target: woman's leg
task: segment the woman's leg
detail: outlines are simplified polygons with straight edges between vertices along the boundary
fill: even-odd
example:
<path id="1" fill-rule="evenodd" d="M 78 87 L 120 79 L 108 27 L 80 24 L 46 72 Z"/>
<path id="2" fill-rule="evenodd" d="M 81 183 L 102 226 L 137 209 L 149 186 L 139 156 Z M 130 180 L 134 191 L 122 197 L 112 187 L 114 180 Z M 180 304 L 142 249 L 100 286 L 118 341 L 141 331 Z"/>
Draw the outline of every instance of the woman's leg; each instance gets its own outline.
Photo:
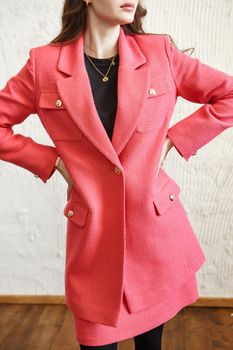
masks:
<path id="1" fill-rule="evenodd" d="M 117 350 L 117 342 L 109 344 L 106 345 L 96 346 L 89 346 L 83 345 L 79 343 L 80 347 L 81 350 Z"/>
<path id="2" fill-rule="evenodd" d="M 134 337 L 135 346 L 135 350 L 161 350 L 162 340 L 162 335 L 163 331 L 164 323 L 144 333 L 138 335 Z"/>

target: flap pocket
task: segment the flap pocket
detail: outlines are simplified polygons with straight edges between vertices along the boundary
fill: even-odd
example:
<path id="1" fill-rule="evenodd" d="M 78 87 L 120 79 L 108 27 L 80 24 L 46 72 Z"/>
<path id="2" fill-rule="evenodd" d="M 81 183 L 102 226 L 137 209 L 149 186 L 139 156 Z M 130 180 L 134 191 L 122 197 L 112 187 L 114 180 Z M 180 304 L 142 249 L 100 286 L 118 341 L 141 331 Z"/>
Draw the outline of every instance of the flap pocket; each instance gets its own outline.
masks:
<path id="1" fill-rule="evenodd" d="M 144 111 L 141 113 L 136 126 L 136 130 L 141 133 L 153 131 L 155 129 L 160 130 L 164 127 L 165 119 L 167 111 L 167 106 L 169 102 L 170 96 L 169 92 L 172 91 L 174 86 L 170 76 L 168 75 L 158 76 L 150 76 L 149 83 L 147 89 L 147 93 L 145 98 Z"/>
<path id="2" fill-rule="evenodd" d="M 152 76 L 150 79 L 150 80 L 147 97 L 150 98 L 154 98 L 160 95 L 164 94 L 172 89 L 172 86 L 171 79 L 169 76 L 165 75 L 164 76 L 160 76 L 158 77 Z"/>
<path id="3" fill-rule="evenodd" d="M 77 225 L 81 227 L 85 225 L 88 213 L 88 208 L 86 207 L 82 204 L 75 202 L 74 201 L 70 199 L 67 203 L 64 209 L 64 215 L 71 221 Z"/>
<path id="4" fill-rule="evenodd" d="M 174 180 L 169 178 L 169 179 L 165 184 L 162 189 L 156 196 L 153 200 L 154 206 L 157 214 L 159 215 L 163 214 L 166 210 L 176 202 L 178 197 L 180 193 L 180 187 Z"/>
<path id="5" fill-rule="evenodd" d="M 44 122 L 46 129 L 50 136 L 53 141 L 81 141 L 83 134 L 68 112 L 68 111 L 61 98 L 58 91 L 41 91 L 39 99 L 39 106 L 41 109 L 41 115 L 40 115 Z"/>
<path id="6" fill-rule="evenodd" d="M 61 109 L 66 109 L 66 108 L 60 96 L 58 91 L 42 91 L 40 95 L 39 102 L 39 107 L 44 108 L 60 110 Z"/>

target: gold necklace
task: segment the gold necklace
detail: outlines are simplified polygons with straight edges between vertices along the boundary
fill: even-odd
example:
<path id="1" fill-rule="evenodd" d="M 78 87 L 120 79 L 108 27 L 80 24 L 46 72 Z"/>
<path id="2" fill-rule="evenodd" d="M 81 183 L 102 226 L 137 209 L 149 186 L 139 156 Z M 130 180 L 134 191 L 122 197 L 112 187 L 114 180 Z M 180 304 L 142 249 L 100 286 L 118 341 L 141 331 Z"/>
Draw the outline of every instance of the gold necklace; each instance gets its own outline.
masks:
<path id="1" fill-rule="evenodd" d="M 111 59 L 112 58 L 109 58 L 111 62 L 109 67 L 106 73 L 104 74 L 98 69 L 88 55 L 85 52 L 85 54 L 90 62 L 93 66 L 101 75 L 102 76 L 103 76 L 102 80 L 103 82 L 107 82 L 109 80 L 108 76 L 107 76 L 112 66 L 115 65 L 115 61 L 116 55 Z M 89 47 L 91 50 L 95 52 L 94 50 L 93 50 Z M 85 44 L 87 47 L 89 46 Z"/>
<path id="2" fill-rule="evenodd" d="M 109 80 L 108 76 L 107 76 L 112 66 L 116 64 L 115 63 L 114 61 L 116 56 L 114 56 L 112 60 L 110 58 L 111 62 L 110 65 L 106 73 L 107 74 L 103 74 L 95 65 L 91 60 L 89 56 L 86 54 L 87 57 L 90 62 L 99 73 L 103 76 L 102 80 L 103 82 L 107 82 Z"/>

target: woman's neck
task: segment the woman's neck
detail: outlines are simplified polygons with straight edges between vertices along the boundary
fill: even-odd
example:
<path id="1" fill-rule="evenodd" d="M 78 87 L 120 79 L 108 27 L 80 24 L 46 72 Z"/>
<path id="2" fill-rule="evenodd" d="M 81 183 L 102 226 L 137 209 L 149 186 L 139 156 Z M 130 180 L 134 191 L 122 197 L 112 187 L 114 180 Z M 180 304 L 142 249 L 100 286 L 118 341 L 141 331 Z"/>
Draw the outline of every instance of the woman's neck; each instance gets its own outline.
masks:
<path id="1" fill-rule="evenodd" d="M 104 31 L 102 30 L 97 31 L 96 27 L 94 31 L 92 28 L 88 27 L 86 31 L 84 33 L 84 52 L 88 55 L 98 58 L 106 58 L 115 56 L 118 52 L 118 45 L 119 29 L 121 28 L 116 27 Z"/>

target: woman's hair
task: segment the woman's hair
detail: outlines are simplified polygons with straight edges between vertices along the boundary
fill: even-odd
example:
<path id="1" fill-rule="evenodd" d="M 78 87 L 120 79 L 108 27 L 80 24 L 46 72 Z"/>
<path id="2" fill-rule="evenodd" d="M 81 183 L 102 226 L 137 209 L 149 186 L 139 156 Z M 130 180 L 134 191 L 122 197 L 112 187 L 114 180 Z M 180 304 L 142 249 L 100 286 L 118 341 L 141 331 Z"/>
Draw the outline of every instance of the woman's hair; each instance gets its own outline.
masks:
<path id="1" fill-rule="evenodd" d="M 53 40 L 48 43 L 52 44 L 61 43 L 66 43 L 74 41 L 81 31 L 85 31 L 87 24 L 87 10 L 88 6 L 86 4 L 83 0 L 65 0 L 64 3 L 62 13 L 62 27 L 60 32 Z M 141 5 L 140 0 L 135 13 L 134 19 L 132 23 L 122 25 L 125 34 L 133 35 L 136 34 L 141 34 L 145 35 L 149 34 L 160 35 L 155 33 L 146 33 L 143 28 L 142 23 L 142 18 L 146 16 L 147 10 Z M 177 45 L 175 43 L 173 38 L 169 34 L 165 34 L 169 36 L 170 43 L 178 49 Z M 191 55 L 195 48 L 187 48 L 189 49 L 180 50 L 178 51 L 186 52 L 192 50 Z"/>

